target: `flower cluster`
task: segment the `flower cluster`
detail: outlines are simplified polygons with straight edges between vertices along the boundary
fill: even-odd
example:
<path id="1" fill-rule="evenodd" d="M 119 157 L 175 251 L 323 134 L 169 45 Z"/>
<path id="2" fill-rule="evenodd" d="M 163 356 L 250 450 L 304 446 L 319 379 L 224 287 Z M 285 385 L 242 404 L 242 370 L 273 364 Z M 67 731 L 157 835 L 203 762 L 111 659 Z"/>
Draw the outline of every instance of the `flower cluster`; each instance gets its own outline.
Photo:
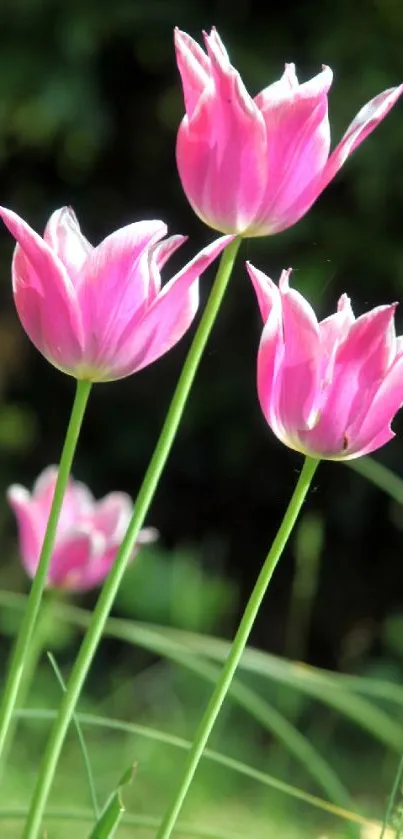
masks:
<path id="1" fill-rule="evenodd" d="M 215 29 L 204 35 L 205 51 L 187 33 L 175 30 L 176 57 L 183 87 L 185 114 L 177 133 L 177 165 L 184 191 L 195 212 L 208 225 L 224 234 L 202 250 L 162 287 L 160 273 L 172 254 L 184 243 L 183 235 L 166 238 L 167 226 L 160 220 L 135 222 L 113 232 L 95 248 L 85 239 L 72 209 L 63 208 L 52 213 L 42 238 L 12 210 L 0 207 L 0 216 L 17 242 L 12 263 L 13 296 L 22 325 L 34 345 L 54 366 L 77 379 L 96 383 L 123 378 L 153 363 L 172 348 L 191 326 L 199 305 L 199 277 L 234 238 L 274 235 L 296 223 L 309 209 L 349 156 L 383 119 L 402 93 L 402 85 L 380 93 L 361 109 L 331 154 L 327 96 L 333 76 L 328 66 L 307 82 L 299 83 L 293 63 L 285 66 L 284 75 L 252 99 Z M 403 402 L 403 339 L 396 337 L 394 326 L 395 305 L 380 306 L 355 319 L 348 295 L 341 296 L 336 313 L 319 322 L 307 300 L 289 285 L 289 270 L 283 273 L 278 287 L 257 268 L 247 264 L 265 326 L 258 351 L 257 382 L 260 405 L 268 423 L 282 443 L 314 458 L 351 459 L 375 450 L 392 438 L 391 421 Z M 48 576 L 49 585 L 84 590 L 102 581 L 111 566 L 131 515 L 131 499 L 116 492 L 96 503 L 87 488 L 71 480 L 66 492 Z M 55 486 L 56 469 L 44 470 L 31 495 L 21 486 L 11 486 L 8 499 L 18 519 L 22 560 L 30 576 L 35 574 Z M 155 536 L 148 528 L 139 534 L 137 547 Z"/>

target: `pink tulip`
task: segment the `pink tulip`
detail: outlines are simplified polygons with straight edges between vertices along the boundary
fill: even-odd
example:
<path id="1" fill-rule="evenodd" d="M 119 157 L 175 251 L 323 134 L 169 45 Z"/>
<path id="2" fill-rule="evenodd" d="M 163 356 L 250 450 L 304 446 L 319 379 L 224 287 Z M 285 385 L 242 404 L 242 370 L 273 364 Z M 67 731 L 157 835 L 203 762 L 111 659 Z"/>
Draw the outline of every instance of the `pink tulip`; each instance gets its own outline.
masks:
<path id="1" fill-rule="evenodd" d="M 12 267 L 14 299 L 21 322 L 30 339 L 45 357 L 59 369 L 79 379 L 94 381 L 109 381 L 125 377 L 152 363 L 177 343 L 191 324 L 198 307 L 198 278 L 229 242 L 231 237 L 222 237 L 205 248 L 161 289 L 160 269 L 186 238 L 178 235 L 161 241 L 166 234 L 166 225 L 160 221 L 137 222 L 117 230 L 93 248 L 81 233 L 77 219 L 71 209 L 63 208 L 52 213 L 42 239 L 14 212 L 0 207 L 0 215 L 17 242 Z"/>
<path id="2" fill-rule="evenodd" d="M 294 64 L 287 64 L 282 78 L 262 91 L 253 99 L 248 93 L 238 72 L 232 67 L 224 46 L 216 30 L 204 35 L 207 55 L 189 35 L 176 29 L 175 38 L 177 61 L 182 80 L 186 114 L 180 126 L 177 139 L 177 162 L 183 188 L 193 209 L 206 224 L 220 231 L 252 237 L 277 233 L 293 225 L 306 213 L 352 152 L 385 117 L 402 92 L 403 85 L 384 91 L 369 102 L 360 110 L 337 147 L 329 157 L 330 141 L 327 101 L 327 94 L 332 81 L 332 71 L 326 66 L 317 76 L 299 85 Z"/>
<path id="3" fill-rule="evenodd" d="M 110 494 L 100 501 L 95 501 L 89 489 L 83 484 L 70 479 L 63 503 L 48 578 L 48 586 L 78 591 L 83 591 L 100 584 L 107 575 L 112 565 L 132 514 L 132 503 L 130 497 L 124 493 L 116 492 Z M 34 577 L 38 563 L 55 487 L 57 470 L 54 466 L 43 471 L 34 485 L 32 495 L 24 486 L 12 485 L 7 492 L 8 500 L 16 516 L 19 528 L 19 539 L 22 562 L 29 576 Z M 137 553 L 141 546 L 155 539 L 157 532 L 152 528 L 146 528 L 140 531 L 133 556 Z"/>
<path id="4" fill-rule="evenodd" d="M 278 287 L 261 271 L 247 263 L 247 268 L 256 292 L 261 313 L 265 324 L 258 353 L 257 382 L 260 404 L 266 420 L 278 438 L 289 447 L 312 457 L 334 460 L 352 459 L 376 450 L 394 437 L 390 424 L 403 402 L 403 337 L 396 337 L 394 322 L 395 304 L 378 307 L 355 319 L 349 299 L 345 294 L 340 298 L 336 313 L 319 322 L 307 300 L 296 290 L 289 288 L 290 269 L 283 272 Z"/>

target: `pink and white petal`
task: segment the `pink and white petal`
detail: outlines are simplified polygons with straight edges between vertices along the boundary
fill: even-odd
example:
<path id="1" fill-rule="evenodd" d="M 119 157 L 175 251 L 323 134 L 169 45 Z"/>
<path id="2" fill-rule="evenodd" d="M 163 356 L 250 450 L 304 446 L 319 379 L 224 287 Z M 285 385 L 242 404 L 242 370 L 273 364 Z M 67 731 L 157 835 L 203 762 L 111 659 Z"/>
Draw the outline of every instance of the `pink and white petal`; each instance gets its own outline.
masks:
<path id="1" fill-rule="evenodd" d="M 395 437 L 395 434 L 389 426 L 384 428 L 376 435 L 371 439 L 369 443 L 361 448 L 359 438 L 353 442 L 353 444 L 342 457 L 336 459 L 350 460 L 367 455 L 382 447 L 389 442 Z"/>
<path id="2" fill-rule="evenodd" d="M 330 69 L 326 68 L 319 76 L 309 81 L 305 90 L 303 84 L 293 96 L 292 100 L 279 105 L 271 105 L 262 111 L 266 125 L 267 137 L 267 175 L 266 188 L 255 221 L 256 235 L 262 235 L 263 229 L 267 228 L 267 232 L 276 231 L 288 214 L 289 209 L 312 181 L 322 172 L 328 158 L 330 143 L 330 131 L 328 115 L 327 92 L 330 86 L 332 77 Z"/>
<path id="3" fill-rule="evenodd" d="M 114 546 L 107 548 L 95 562 L 88 564 L 83 574 L 82 582 L 81 589 L 89 589 L 102 583 L 110 571 L 115 561 L 118 549 L 116 543 Z M 153 542 L 158 536 L 158 532 L 153 528 L 145 528 L 140 531 L 129 561 L 133 561 L 141 549 L 143 545 Z"/>
<path id="4" fill-rule="evenodd" d="M 77 524 L 81 518 L 89 516 L 94 508 L 94 499 L 87 486 L 70 478 L 64 496 L 57 529 L 58 537 L 64 532 Z M 37 479 L 34 485 L 32 497 L 37 515 L 41 515 L 42 519 L 46 524 L 53 499 L 57 477 L 58 469 L 54 465 L 45 469 Z"/>
<path id="5" fill-rule="evenodd" d="M 133 324 L 129 323 L 122 335 L 120 344 L 116 354 L 116 362 L 112 370 L 110 378 L 119 378 L 141 369 L 156 360 L 176 344 L 185 333 L 191 324 L 198 308 L 199 298 L 198 279 L 228 244 L 233 240 L 234 236 L 223 236 L 207 246 L 166 284 L 142 318 Z"/>
<path id="6" fill-rule="evenodd" d="M 48 295 L 45 302 L 44 295 L 31 287 L 23 289 L 19 285 L 13 297 L 20 321 L 26 333 L 34 345 L 49 362 L 62 371 L 72 375 L 80 361 L 82 356 L 82 344 L 80 339 L 82 331 L 79 313 L 72 313 L 56 300 L 58 294 Z M 49 298 L 53 298 L 51 306 Z"/>
<path id="7" fill-rule="evenodd" d="M 325 383 L 330 383 L 333 375 L 334 364 L 338 348 L 347 337 L 350 329 L 355 320 L 351 305 L 351 301 L 345 293 L 340 299 L 338 305 L 338 311 L 334 314 L 319 322 L 319 326 L 321 350 L 321 381 Z"/>
<path id="8" fill-rule="evenodd" d="M 88 489 L 81 484 L 77 484 L 74 480 L 70 480 L 67 487 L 63 500 L 62 508 L 60 513 L 57 532 L 59 538 L 64 534 L 74 528 L 82 521 L 84 521 L 91 517 L 92 512 L 94 508 L 94 501 Z"/>
<path id="9" fill-rule="evenodd" d="M 33 577 L 35 573 L 39 558 L 46 525 L 46 520 L 36 514 L 35 504 L 32 499 L 29 492 L 22 486 L 16 484 L 9 487 L 7 494 L 7 500 L 16 517 L 18 526 L 20 551 L 22 563 L 29 576 Z"/>
<path id="10" fill-rule="evenodd" d="M 280 295 L 277 289 L 277 295 L 273 293 L 272 304 L 262 334 L 259 347 L 257 361 L 257 387 L 260 404 L 264 415 L 271 428 L 279 438 L 283 439 L 284 434 L 283 419 L 279 414 L 278 406 L 280 394 L 282 377 L 282 366 L 285 352 L 282 322 L 282 312 Z"/>
<path id="11" fill-rule="evenodd" d="M 72 490 L 74 497 L 74 506 L 77 517 L 82 517 L 90 515 L 93 511 L 95 503 L 94 497 L 92 493 L 84 483 L 71 479 Z"/>
<path id="12" fill-rule="evenodd" d="M 331 315 L 319 322 L 319 328 L 321 339 L 321 345 L 327 356 L 330 355 L 335 342 L 338 345 L 344 341 L 348 334 L 352 325 L 355 321 L 350 298 L 344 293 L 339 300 L 336 313 Z"/>
<path id="13" fill-rule="evenodd" d="M 120 543 L 127 529 L 133 510 L 133 505 L 132 500 L 128 494 L 121 492 L 113 492 L 97 503 L 93 518 L 93 523 L 96 529 L 104 534 L 109 544 L 111 543 L 116 544 Z"/>
<path id="14" fill-rule="evenodd" d="M 384 306 L 373 310 L 358 318 L 351 327 L 347 337 L 336 353 L 331 382 L 323 383 L 323 400 L 319 420 L 308 436 L 301 433 L 301 440 L 314 451 L 328 457 L 344 456 L 351 448 L 357 436 L 357 430 L 368 415 L 380 382 L 384 376 L 389 352 L 388 343 L 388 335 L 394 312 L 394 306 Z"/>
<path id="15" fill-rule="evenodd" d="M 277 108 L 283 106 L 290 109 L 296 101 L 306 99 L 313 107 L 316 100 L 321 100 L 323 95 L 327 95 L 332 83 L 333 75 L 331 68 L 327 66 L 323 66 L 321 71 L 311 79 L 301 84 L 299 84 L 295 71 L 295 63 L 285 64 L 285 70 L 283 75 L 280 80 L 270 85 L 259 93 L 255 98 L 255 102 L 263 113 L 273 108 Z"/>
<path id="16" fill-rule="evenodd" d="M 319 325 L 314 312 L 307 300 L 299 292 L 288 287 L 288 274 L 284 272 L 280 281 L 280 289 L 284 343 L 284 357 L 282 362 L 281 385 L 278 409 L 285 427 L 291 435 L 295 429 L 309 428 L 315 422 L 321 399 L 320 382 L 320 344 Z"/>
<path id="17" fill-rule="evenodd" d="M 403 357 L 399 357 L 385 375 L 366 412 L 359 420 L 354 418 L 351 425 L 347 430 L 347 435 L 351 440 L 354 446 L 358 445 L 361 452 L 367 448 L 376 437 L 383 432 L 392 434 L 389 439 L 394 436 L 389 427 L 394 417 L 403 404 Z"/>
<path id="18" fill-rule="evenodd" d="M 74 290 L 70 279 L 62 263 L 43 239 L 20 217 L 14 212 L 0 206 L 0 216 L 20 247 L 13 259 L 18 261 L 18 252 L 23 252 L 25 259 L 26 273 L 22 279 L 24 285 L 32 284 L 35 288 L 47 290 L 49 285 L 59 285 L 65 288 L 65 296 L 74 296 Z"/>
<path id="19" fill-rule="evenodd" d="M 34 483 L 32 491 L 32 495 L 38 502 L 43 504 L 47 509 L 51 505 L 57 478 L 58 470 L 57 466 L 53 465 L 50 465 L 43 470 L 37 478 Z"/>
<path id="20" fill-rule="evenodd" d="M 218 33 L 217 29 L 213 26 L 210 33 L 203 32 L 203 36 L 207 51 L 211 50 L 216 54 L 220 55 L 223 62 L 225 62 L 229 65 L 230 63 L 228 54 L 223 42 Z"/>
<path id="21" fill-rule="evenodd" d="M 278 106 L 291 101 L 299 87 L 298 79 L 295 70 L 295 63 L 286 63 L 284 72 L 280 79 L 266 87 L 256 96 L 254 100 L 256 104 L 262 112 L 274 106 Z"/>
<path id="22" fill-rule="evenodd" d="M 173 253 L 186 241 L 188 237 L 180 235 L 173 235 L 162 241 L 150 249 L 149 268 L 149 282 L 148 303 L 150 304 L 160 291 L 161 285 L 161 279 L 160 272 Z"/>
<path id="23" fill-rule="evenodd" d="M 202 275 L 212 263 L 234 239 L 235 235 L 225 235 L 216 239 L 205 247 L 164 285 L 157 299 L 170 295 L 175 288 L 175 293 L 184 291 L 190 287 L 192 283 Z M 157 301 L 156 302 L 152 305 L 156 305 Z"/>
<path id="24" fill-rule="evenodd" d="M 385 373 L 396 355 L 396 338 L 394 322 L 394 316 L 397 304 L 377 307 L 357 318 L 350 328 L 347 338 L 338 351 L 336 362 L 340 370 L 341 377 L 346 366 L 349 371 L 356 368 L 360 386 L 367 387 L 378 381 Z"/>
<path id="25" fill-rule="evenodd" d="M 273 303 L 273 299 L 279 299 L 279 290 L 275 283 L 266 275 L 260 270 L 254 267 L 250 262 L 246 262 L 246 268 L 253 285 L 256 295 L 261 315 L 264 323 L 266 322 L 270 313 Z M 290 275 L 292 268 L 282 272 L 282 277 L 284 273 Z"/>
<path id="26" fill-rule="evenodd" d="M 178 132 L 176 152 L 179 171 L 185 193 L 198 215 L 210 225 L 224 232 L 243 232 L 252 222 L 262 199 L 267 176 L 267 152 L 266 129 L 262 115 L 245 88 L 239 75 L 222 55 L 213 42 L 209 41 L 209 45 L 215 89 L 208 88 L 200 98 L 191 119 L 183 119 Z"/>
<path id="27" fill-rule="evenodd" d="M 157 220 L 133 223 L 114 232 L 92 251 L 84 266 L 85 277 L 80 289 L 80 304 L 83 310 L 84 321 L 89 338 L 86 349 L 86 357 L 88 361 L 107 350 L 109 342 L 113 346 L 117 336 L 128 322 L 147 305 L 149 290 L 149 249 L 166 234 L 167 228 L 163 222 Z"/>
<path id="28" fill-rule="evenodd" d="M 100 533 L 90 529 L 81 528 L 81 530 L 77 528 L 66 535 L 64 539 L 59 541 L 53 553 L 51 563 L 48 582 L 55 587 L 78 591 L 86 589 L 86 578 L 89 566 L 98 563 L 105 550 L 105 537 Z"/>
<path id="29" fill-rule="evenodd" d="M 351 123 L 342 139 L 331 155 L 324 169 L 319 190 L 322 191 L 332 179 L 350 155 L 356 149 L 387 115 L 402 94 L 403 84 L 389 89 L 379 94 L 367 103 L 359 112 Z"/>
<path id="30" fill-rule="evenodd" d="M 12 268 L 14 299 L 23 327 L 37 348 L 51 361 L 64 369 L 68 365 L 80 357 L 83 338 L 81 319 L 73 286 L 63 265 L 49 247 L 17 214 L 0 207 L 0 216 L 18 243 L 14 253 Z"/>
<path id="31" fill-rule="evenodd" d="M 136 540 L 136 548 L 140 549 L 144 545 L 150 544 L 155 542 L 159 537 L 159 532 L 156 528 L 152 527 L 146 527 L 141 529 Z"/>
<path id="32" fill-rule="evenodd" d="M 174 36 L 177 64 L 181 77 L 187 116 L 191 118 L 196 107 L 199 99 L 205 89 L 211 82 L 211 67 L 210 60 L 199 45 L 186 33 L 180 30 L 176 26 Z"/>
<path id="33" fill-rule="evenodd" d="M 108 575 L 113 565 L 117 554 L 118 548 L 115 544 L 113 547 L 107 547 L 100 555 L 95 558 L 83 568 L 79 583 L 79 591 L 86 591 L 100 585 Z M 134 557 L 136 552 L 135 550 L 130 558 L 130 562 Z M 76 582 L 76 590 L 78 590 L 78 585 Z"/>
<path id="34" fill-rule="evenodd" d="M 76 215 L 71 207 L 63 207 L 52 214 L 46 226 L 43 238 L 64 265 L 73 284 L 77 287 L 82 279 L 82 269 L 87 258 L 93 247 L 82 234 Z"/>

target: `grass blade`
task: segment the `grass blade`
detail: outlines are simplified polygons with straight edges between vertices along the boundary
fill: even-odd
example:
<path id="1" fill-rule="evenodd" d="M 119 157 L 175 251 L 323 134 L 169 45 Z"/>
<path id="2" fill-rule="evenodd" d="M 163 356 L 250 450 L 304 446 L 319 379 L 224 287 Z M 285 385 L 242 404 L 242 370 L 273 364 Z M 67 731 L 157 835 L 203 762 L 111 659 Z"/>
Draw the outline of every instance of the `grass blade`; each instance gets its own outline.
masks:
<path id="1" fill-rule="evenodd" d="M 225 767 L 266 786 L 326 812 L 352 822 L 366 824 L 367 820 L 361 816 L 351 811 L 337 807 L 331 803 L 284 782 L 267 773 L 241 761 L 211 749 L 207 748 L 204 753 L 203 758 Z M 87 713 L 78 713 L 80 724 L 112 730 L 142 737 L 184 750 L 188 750 L 191 745 L 190 741 L 178 736 L 143 725 Z M 51 722 L 55 719 L 57 712 L 52 710 L 34 708 L 36 709 L 19 709 L 15 712 L 18 718 L 27 720 L 31 719 Z"/>
<path id="2" fill-rule="evenodd" d="M 113 839 L 114 836 L 125 811 L 123 803 L 122 794 L 124 787 L 131 783 L 134 772 L 134 767 L 130 767 L 124 774 L 117 787 L 108 800 L 105 806 L 88 838 L 89 839 Z"/>
<path id="3" fill-rule="evenodd" d="M 75 713 L 73 716 L 73 723 L 75 727 L 81 750 L 88 781 L 91 799 L 94 811 L 95 818 L 98 818 L 99 812 L 95 784 L 88 752 L 79 720 Z M 52 653 L 48 651 L 47 656 L 63 692 L 66 692 L 66 687 L 63 677 Z"/>

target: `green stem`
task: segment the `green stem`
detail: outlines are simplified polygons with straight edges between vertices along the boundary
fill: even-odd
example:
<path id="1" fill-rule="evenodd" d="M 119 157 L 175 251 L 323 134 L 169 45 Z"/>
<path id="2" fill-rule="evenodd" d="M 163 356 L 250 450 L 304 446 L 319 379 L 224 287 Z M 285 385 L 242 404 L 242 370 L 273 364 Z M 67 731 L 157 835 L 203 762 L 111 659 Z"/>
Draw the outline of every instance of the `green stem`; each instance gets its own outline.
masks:
<path id="1" fill-rule="evenodd" d="M 37 839 L 53 778 L 66 733 L 115 597 L 135 544 L 171 449 L 201 357 L 216 317 L 229 280 L 241 240 L 236 237 L 223 253 L 213 286 L 180 376 L 158 441 L 136 500 L 134 513 L 114 564 L 99 597 L 90 626 L 84 639 L 67 685 L 67 690 L 62 700 L 57 718 L 51 732 L 38 778 L 24 832 L 23 839 Z"/>
<path id="2" fill-rule="evenodd" d="M 19 707 L 26 706 L 34 676 L 45 646 L 51 633 L 51 622 L 55 619 L 53 614 L 51 602 L 44 600 L 43 604 L 34 628 L 30 645 L 25 659 L 23 671 L 18 690 L 17 703 Z M 0 783 L 8 763 L 8 759 L 11 751 L 19 719 L 14 707 L 13 714 L 8 727 L 2 754 L 2 760 L 0 768 Z"/>
<path id="3" fill-rule="evenodd" d="M 60 462 L 53 500 L 38 565 L 29 596 L 26 611 L 19 632 L 12 656 L 7 679 L 0 708 L 0 758 L 3 752 L 24 669 L 31 645 L 33 633 L 38 615 L 47 578 L 50 562 L 55 540 L 58 521 L 76 447 L 91 387 L 91 383 L 84 381 L 78 381 L 75 397 Z"/>
<path id="4" fill-rule="evenodd" d="M 246 645 L 257 614 L 271 578 L 291 533 L 304 501 L 319 462 L 318 460 L 306 457 L 298 481 L 280 527 L 265 561 L 246 607 L 223 669 L 198 728 L 186 763 L 182 781 L 174 799 L 168 809 L 157 833 L 156 839 L 168 839 L 171 835 L 213 727 L 230 686 Z"/>

